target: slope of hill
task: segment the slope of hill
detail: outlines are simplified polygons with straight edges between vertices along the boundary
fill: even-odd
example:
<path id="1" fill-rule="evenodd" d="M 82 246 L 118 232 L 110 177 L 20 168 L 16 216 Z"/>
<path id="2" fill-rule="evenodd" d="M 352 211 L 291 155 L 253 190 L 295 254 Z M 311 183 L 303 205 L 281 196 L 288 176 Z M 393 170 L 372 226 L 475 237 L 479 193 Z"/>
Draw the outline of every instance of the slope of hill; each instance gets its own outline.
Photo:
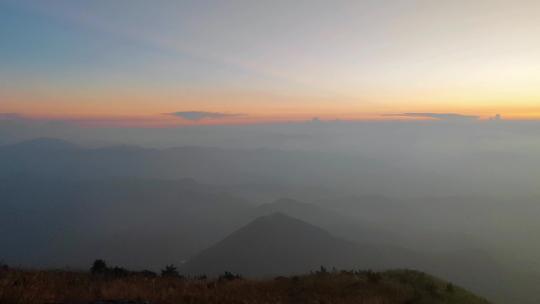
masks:
<path id="1" fill-rule="evenodd" d="M 227 271 L 236 272 L 251 277 L 303 273 L 316 269 L 322 265 L 327 268 L 348 269 L 373 269 L 377 270 L 396 269 L 414 269 L 428 272 L 455 282 L 491 299 L 506 298 L 509 292 L 503 281 L 504 274 L 495 262 L 490 259 L 489 254 L 481 251 L 458 251 L 439 253 L 416 252 L 390 245 L 365 242 L 351 242 L 334 236 L 323 229 L 298 219 L 279 213 L 260 217 L 230 235 L 218 243 L 195 256 L 181 267 L 182 272 L 188 274 L 206 274 L 215 275 Z"/>
<path id="2" fill-rule="evenodd" d="M 388 244 L 398 244 L 397 236 L 374 224 L 366 224 L 367 221 L 340 214 L 329 208 L 313 204 L 301 202 L 293 199 L 286 198 L 282 198 L 271 203 L 263 204 L 256 208 L 255 213 L 259 216 L 269 215 L 278 212 L 301 220 L 324 229 L 333 235 L 351 241 L 364 243 L 364 242 Z"/>
<path id="3" fill-rule="evenodd" d="M 311 303 L 333 303 L 350 304 L 354 303 L 375 304 L 401 304 L 405 303 L 426 304 L 489 304 L 489 302 L 472 294 L 466 290 L 423 273 L 412 271 L 392 271 L 377 273 L 363 271 L 319 272 L 315 274 L 262 280 L 234 279 L 191 279 L 134 275 L 121 277 L 107 277 L 91 275 L 87 273 L 5 270 L 0 269 L 0 304 L 31 304 L 54 303 L 62 304 L 135 303 L 170 304 L 174 303 L 217 304 L 255 303 L 282 304 Z"/>
<path id="4" fill-rule="evenodd" d="M 346 268 L 359 268 L 382 269 L 396 267 L 404 267 L 419 260 L 411 253 L 393 248 L 391 250 L 380 246 L 359 245 L 333 236 L 326 231 L 320 228 L 282 213 L 275 213 L 270 215 L 260 217 L 230 235 L 220 242 L 204 251 L 188 261 L 182 268 L 182 272 L 194 274 L 217 274 L 227 271 L 236 272 L 250 276 L 262 276 L 301 273 L 316 269 L 322 265 L 327 267 Z"/>

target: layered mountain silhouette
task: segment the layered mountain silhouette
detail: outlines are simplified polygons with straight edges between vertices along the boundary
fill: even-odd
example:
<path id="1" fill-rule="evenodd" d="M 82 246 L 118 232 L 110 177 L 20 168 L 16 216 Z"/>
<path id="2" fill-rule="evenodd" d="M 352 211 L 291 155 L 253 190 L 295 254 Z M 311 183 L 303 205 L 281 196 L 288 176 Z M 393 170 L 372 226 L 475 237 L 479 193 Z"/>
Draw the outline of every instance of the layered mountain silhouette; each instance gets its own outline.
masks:
<path id="1" fill-rule="evenodd" d="M 52 178 L 76 178 L 93 179 L 117 177 L 176 179 L 189 177 L 205 183 L 235 185 L 247 185 L 243 187 L 235 187 L 238 192 L 266 192 L 255 188 L 253 184 L 266 188 L 276 185 L 286 185 L 292 188 L 308 185 L 316 186 L 300 192 L 313 197 L 315 189 L 324 187 L 330 178 L 340 185 L 349 185 L 351 181 L 362 182 L 362 187 L 375 187 L 379 184 L 369 173 L 378 170 L 395 177 L 396 171 L 358 156 L 344 156 L 337 159 L 330 154 L 313 151 L 284 151 L 275 149 L 254 149 L 246 150 L 193 146 L 162 149 L 151 149 L 133 146 L 113 146 L 98 148 L 82 148 L 74 149 L 75 146 L 61 140 L 42 138 L 0 147 L 0 178 L 29 177 Z M 275 198 L 271 190 L 268 197 Z M 355 165 L 355 170 L 350 169 L 351 164 Z"/>
<path id="2" fill-rule="evenodd" d="M 167 263 L 172 263 L 190 256 L 218 241 L 244 224 L 247 213 L 253 206 L 247 201 L 222 191 L 218 188 L 201 184 L 189 179 L 171 181 L 128 178 L 112 178 L 96 180 L 57 180 L 21 178 L 0 181 L 0 231 L 10 231 L 0 234 L 0 243 L 4 244 L 2 252 L 2 259 L 21 261 L 28 265 L 60 267 L 67 264 L 77 267 L 84 267 L 97 256 L 104 257 L 113 262 L 134 268 L 143 267 L 152 267 L 157 269 Z M 35 265 L 33 261 L 39 261 L 44 264 Z"/>
<path id="3" fill-rule="evenodd" d="M 319 227 L 280 212 L 277 212 L 257 218 L 214 245 L 194 256 L 181 266 L 181 271 L 186 274 L 196 275 L 201 274 L 218 275 L 227 271 L 241 274 L 250 277 L 260 277 L 306 273 L 318 269 L 322 266 L 328 269 L 369 269 L 376 270 L 399 269 L 412 269 L 424 271 L 443 277 L 477 292 L 496 298 L 503 295 L 505 283 L 503 279 L 504 273 L 486 252 L 465 250 L 439 253 L 417 252 L 391 245 L 369 242 L 352 242 L 336 236 Z"/>
<path id="4" fill-rule="evenodd" d="M 436 231 L 437 227 L 454 227 L 468 217 L 473 221 L 481 208 L 444 202 L 437 204 L 426 202 L 404 204 L 376 197 L 362 197 L 341 202 L 325 192 L 329 201 L 316 205 L 289 199 L 280 199 L 268 204 L 243 199 L 241 194 L 247 179 L 266 191 L 287 195 L 292 191 L 274 190 L 276 180 L 295 188 L 294 179 L 311 184 L 318 184 L 300 177 L 307 176 L 329 179 L 326 168 L 312 169 L 320 163 L 327 163 L 324 155 L 266 150 L 239 151 L 197 147 L 189 147 L 161 150 L 122 146 L 94 149 L 87 149 L 56 139 L 39 139 L 0 148 L 0 224 L 2 251 L 0 259 L 16 264 L 50 267 L 84 267 L 96 257 L 104 258 L 112 263 L 134 268 L 160 269 L 165 264 L 189 260 L 182 269 L 192 272 L 209 274 L 235 270 L 245 276 L 296 273 L 317 269 L 322 265 L 327 267 L 363 269 L 411 268 L 429 272 L 467 287 L 481 294 L 499 297 L 495 292 L 503 290 L 497 282 L 505 275 L 489 256 L 493 253 L 476 242 L 464 243 L 462 236 L 455 241 Z M 344 168 L 352 163 L 352 159 L 340 160 L 337 167 Z M 400 231 L 413 232 L 413 237 L 403 240 Z M 430 238 L 417 238 L 420 233 L 428 234 Z M 351 180 L 362 182 L 354 176 L 346 176 Z M 312 192 L 310 196 L 319 196 L 320 192 Z"/>
<path id="5" fill-rule="evenodd" d="M 342 269 L 357 268 L 383 269 L 397 267 L 406 260 L 410 263 L 413 254 L 395 249 L 391 251 L 384 248 L 372 245 L 359 245 L 333 236 L 325 230 L 300 220 L 278 212 L 270 215 L 259 217 L 213 246 L 203 251 L 183 265 L 182 270 L 187 273 L 196 274 L 218 274 L 227 271 L 236 272 L 250 276 L 264 276 L 269 275 L 302 273 L 317 269 L 321 266 L 330 268 L 334 267 Z"/>
<path id="6" fill-rule="evenodd" d="M 64 140 L 53 138 L 36 138 L 38 139 L 29 140 L 5 147 L 2 148 L 12 152 L 32 152 L 32 153 L 48 151 L 56 152 L 61 151 L 66 151 L 80 149 L 77 145 Z"/>

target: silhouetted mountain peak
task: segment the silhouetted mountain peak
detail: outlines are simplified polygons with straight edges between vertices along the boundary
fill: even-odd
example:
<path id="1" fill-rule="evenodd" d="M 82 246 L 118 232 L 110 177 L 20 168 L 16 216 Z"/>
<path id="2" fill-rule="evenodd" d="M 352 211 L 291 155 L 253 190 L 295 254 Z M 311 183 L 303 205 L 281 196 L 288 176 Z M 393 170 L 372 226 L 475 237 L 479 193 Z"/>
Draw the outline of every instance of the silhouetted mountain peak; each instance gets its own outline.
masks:
<path id="1" fill-rule="evenodd" d="M 259 206 L 259 210 L 268 214 L 276 212 L 287 214 L 290 216 L 295 217 L 302 219 L 300 215 L 314 212 L 318 212 L 321 210 L 318 206 L 308 203 L 303 202 L 288 198 L 281 198 L 273 202 L 265 204 Z"/>
<path id="2" fill-rule="evenodd" d="M 311 204 L 299 201 L 294 199 L 288 198 L 280 198 L 271 203 L 268 204 L 271 205 L 289 205 L 308 206 L 314 206 Z"/>
<path id="3" fill-rule="evenodd" d="M 188 273 L 195 273 L 218 274 L 224 271 L 233 271 L 248 275 L 264 275 L 290 273 L 299 273 L 315 269 L 322 265 L 339 265 L 343 260 L 350 262 L 351 256 L 355 255 L 357 248 L 354 244 L 334 237 L 324 230 L 301 220 L 277 212 L 269 215 L 259 217 L 240 229 L 234 232 L 220 242 L 204 251 L 186 263 L 183 270 Z"/>
<path id="4" fill-rule="evenodd" d="M 275 212 L 271 214 L 259 217 L 254 220 L 237 232 L 250 231 L 261 232 L 261 238 L 266 234 L 272 234 L 272 237 L 291 237 L 297 235 L 314 233 L 312 234 L 322 234 L 330 237 L 330 234 L 321 228 L 318 227 L 296 218 L 287 215 L 281 212 Z"/>
<path id="5" fill-rule="evenodd" d="M 299 220 L 289 216 L 282 212 L 274 212 L 274 213 L 267 215 L 259 217 L 252 222 L 253 223 L 265 223 L 274 224 L 278 222 L 283 222 L 281 223 L 297 221 L 302 222 Z"/>

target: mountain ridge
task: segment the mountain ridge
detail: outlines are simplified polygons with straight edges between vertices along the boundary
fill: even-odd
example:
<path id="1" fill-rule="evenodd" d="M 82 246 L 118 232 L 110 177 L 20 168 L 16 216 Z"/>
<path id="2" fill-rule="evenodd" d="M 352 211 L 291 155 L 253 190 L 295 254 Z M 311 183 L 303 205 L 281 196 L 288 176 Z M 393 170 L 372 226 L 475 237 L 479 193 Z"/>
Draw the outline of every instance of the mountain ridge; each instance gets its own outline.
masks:
<path id="1" fill-rule="evenodd" d="M 334 236 L 325 230 L 319 227 L 280 212 L 276 212 L 269 215 L 259 217 L 232 233 L 224 239 L 195 256 L 182 266 L 182 271 L 189 273 L 219 274 L 224 271 L 232 271 L 251 276 L 279 275 L 301 273 L 316 269 L 321 266 L 342 268 L 363 268 L 380 269 L 389 268 L 393 264 L 392 259 L 382 248 L 360 245 Z"/>

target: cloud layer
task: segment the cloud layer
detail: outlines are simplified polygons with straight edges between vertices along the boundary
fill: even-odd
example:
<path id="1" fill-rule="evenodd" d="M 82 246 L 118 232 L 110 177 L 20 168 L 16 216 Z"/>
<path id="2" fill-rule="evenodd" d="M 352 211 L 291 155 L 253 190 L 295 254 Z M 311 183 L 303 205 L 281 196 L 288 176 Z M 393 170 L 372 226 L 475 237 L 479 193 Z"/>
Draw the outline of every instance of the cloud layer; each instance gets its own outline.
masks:
<path id="1" fill-rule="evenodd" d="M 244 114 L 232 113 L 211 112 L 199 111 L 180 111 L 178 112 L 168 113 L 168 115 L 170 115 L 178 117 L 187 120 L 194 121 L 198 121 L 204 119 L 219 119 L 226 118 L 239 117 L 244 116 Z"/>
<path id="2" fill-rule="evenodd" d="M 408 112 L 410 113 L 392 114 L 386 116 L 398 116 L 407 117 L 424 118 L 428 118 L 442 120 L 475 120 L 479 119 L 479 116 L 471 115 L 467 115 L 455 113 L 418 113 Z"/>

